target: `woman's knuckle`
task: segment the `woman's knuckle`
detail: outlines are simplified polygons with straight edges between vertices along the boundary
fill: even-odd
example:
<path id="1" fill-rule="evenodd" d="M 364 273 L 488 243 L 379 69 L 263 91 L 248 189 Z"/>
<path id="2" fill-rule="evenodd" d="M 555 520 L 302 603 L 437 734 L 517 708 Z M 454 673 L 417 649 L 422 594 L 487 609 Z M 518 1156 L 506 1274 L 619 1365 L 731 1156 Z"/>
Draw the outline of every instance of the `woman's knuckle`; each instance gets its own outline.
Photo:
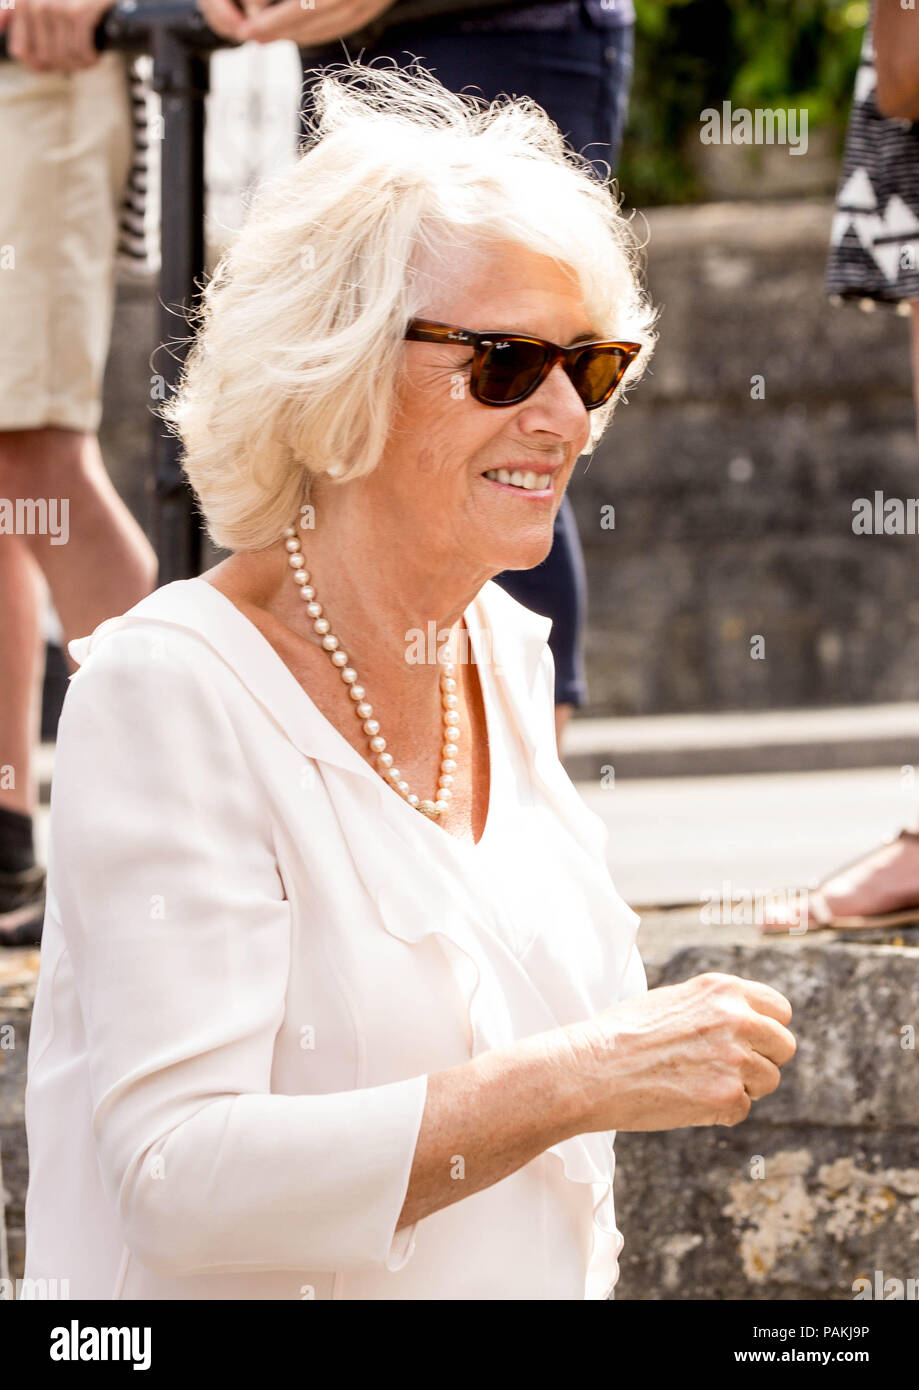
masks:
<path id="1" fill-rule="evenodd" d="M 751 1108 L 752 1100 L 750 1096 L 742 1086 L 735 1099 L 732 1109 L 732 1115 L 731 1124 L 735 1125 L 746 1119 Z"/>
<path id="2" fill-rule="evenodd" d="M 721 972 L 711 971 L 707 971 L 698 977 L 709 989 L 714 989 L 723 988 L 728 977 Z"/>

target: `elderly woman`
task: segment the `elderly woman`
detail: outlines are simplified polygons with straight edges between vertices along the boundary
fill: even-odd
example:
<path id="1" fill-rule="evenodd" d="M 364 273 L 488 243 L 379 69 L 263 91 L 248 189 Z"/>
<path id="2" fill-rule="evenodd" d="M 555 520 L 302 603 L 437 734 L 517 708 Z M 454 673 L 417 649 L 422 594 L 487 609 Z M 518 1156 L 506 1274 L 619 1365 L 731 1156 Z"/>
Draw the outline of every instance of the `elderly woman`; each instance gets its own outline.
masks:
<path id="1" fill-rule="evenodd" d="M 355 66 L 325 73 L 310 150 L 262 190 L 243 230 L 211 279 L 182 389 L 167 408 L 213 539 L 234 553 L 203 576 L 171 583 L 70 646 L 79 663 L 60 725 L 52 801 L 49 894 L 25 1101 L 30 1153 L 26 1275 L 67 1278 L 73 1299 L 597 1299 L 613 1288 L 621 1243 L 612 1205 L 613 1131 L 736 1122 L 780 1081 L 778 1067 L 794 1053 L 788 1001 L 770 987 L 715 974 L 648 993 L 635 942 L 637 919 L 616 894 L 605 863 L 605 827 L 581 802 L 556 757 L 548 626 L 490 581 L 500 570 L 537 565 L 551 544 L 554 517 L 578 457 L 598 439 L 622 386 L 648 360 L 652 314 L 637 281 L 628 232 L 603 186 L 526 98 L 482 110 L 429 77 Z"/>

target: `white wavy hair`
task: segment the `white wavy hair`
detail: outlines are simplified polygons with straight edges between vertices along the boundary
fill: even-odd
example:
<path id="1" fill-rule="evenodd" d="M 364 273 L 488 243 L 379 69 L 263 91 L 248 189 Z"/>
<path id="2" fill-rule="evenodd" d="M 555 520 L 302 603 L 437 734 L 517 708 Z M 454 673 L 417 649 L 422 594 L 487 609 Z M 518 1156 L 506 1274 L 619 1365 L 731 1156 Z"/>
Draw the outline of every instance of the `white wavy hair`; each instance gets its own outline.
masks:
<path id="1" fill-rule="evenodd" d="M 566 144 L 558 128 L 531 98 L 502 96 L 495 102 L 452 93 L 416 61 L 406 70 L 383 58 L 380 66 L 350 62 L 320 68 L 306 141 L 296 162 L 263 182 L 253 197 L 243 226 L 219 261 L 190 320 L 196 332 L 177 390 L 158 410 L 167 427 L 181 438 L 183 468 L 198 497 L 212 542 L 229 550 L 261 549 L 274 544 L 309 499 L 311 476 L 325 473 L 340 483 L 369 473 L 380 461 L 391 425 L 409 318 L 428 316 L 423 265 L 447 245 L 482 247 L 491 239 L 517 241 L 573 270 L 594 326 L 601 335 L 640 342 L 644 347 L 609 404 L 591 412 L 590 449 L 598 444 L 618 398 L 638 381 L 652 352 L 656 314 L 640 282 L 640 249 L 606 182 Z"/>

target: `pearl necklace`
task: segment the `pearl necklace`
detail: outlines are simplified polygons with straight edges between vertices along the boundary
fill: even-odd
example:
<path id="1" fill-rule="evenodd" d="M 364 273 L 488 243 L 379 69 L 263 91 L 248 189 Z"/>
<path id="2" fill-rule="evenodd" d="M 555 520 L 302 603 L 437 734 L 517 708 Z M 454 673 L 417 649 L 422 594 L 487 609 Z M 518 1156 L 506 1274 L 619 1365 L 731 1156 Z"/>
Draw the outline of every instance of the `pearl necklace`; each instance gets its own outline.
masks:
<path id="1" fill-rule="evenodd" d="M 310 582 L 296 529 L 290 525 L 284 529 L 285 545 L 294 579 L 324 650 L 328 652 L 333 665 L 338 668 L 368 740 L 378 770 L 411 806 L 434 820 L 448 809 L 456 767 L 459 737 L 455 669 L 453 662 L 443 662 L 440 683 L 444 730 L 439 781 L 435 800 L 423 800 L 409 790 L 409 786 L 393 763 L 393 755 L 386 750 L 386 740 L 381 736 L 379 722 L 373 718 L 373 707 L 365 698 L 364 687 L 357 683 L 357 671 L 348 664 L 348 659 L 316 599 L 315 589 Z"/>

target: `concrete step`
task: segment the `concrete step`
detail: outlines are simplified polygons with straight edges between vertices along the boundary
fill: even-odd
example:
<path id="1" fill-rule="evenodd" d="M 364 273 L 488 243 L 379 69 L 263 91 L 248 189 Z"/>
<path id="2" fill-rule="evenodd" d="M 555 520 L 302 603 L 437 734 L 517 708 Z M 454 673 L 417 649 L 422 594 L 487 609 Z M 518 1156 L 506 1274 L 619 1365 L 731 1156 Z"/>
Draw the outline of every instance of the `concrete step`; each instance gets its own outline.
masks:
<path id="1" fill-rule="evenodd" d="M 910 766 L 919 761 L 919 701 L 851 707 L 842 706 L 817 709 L 618 718 L 574 718 L 565 731 L 563 761 L 572 780 L 606 785 L 617 779 L 822 771 L 890 766 Z"/>

